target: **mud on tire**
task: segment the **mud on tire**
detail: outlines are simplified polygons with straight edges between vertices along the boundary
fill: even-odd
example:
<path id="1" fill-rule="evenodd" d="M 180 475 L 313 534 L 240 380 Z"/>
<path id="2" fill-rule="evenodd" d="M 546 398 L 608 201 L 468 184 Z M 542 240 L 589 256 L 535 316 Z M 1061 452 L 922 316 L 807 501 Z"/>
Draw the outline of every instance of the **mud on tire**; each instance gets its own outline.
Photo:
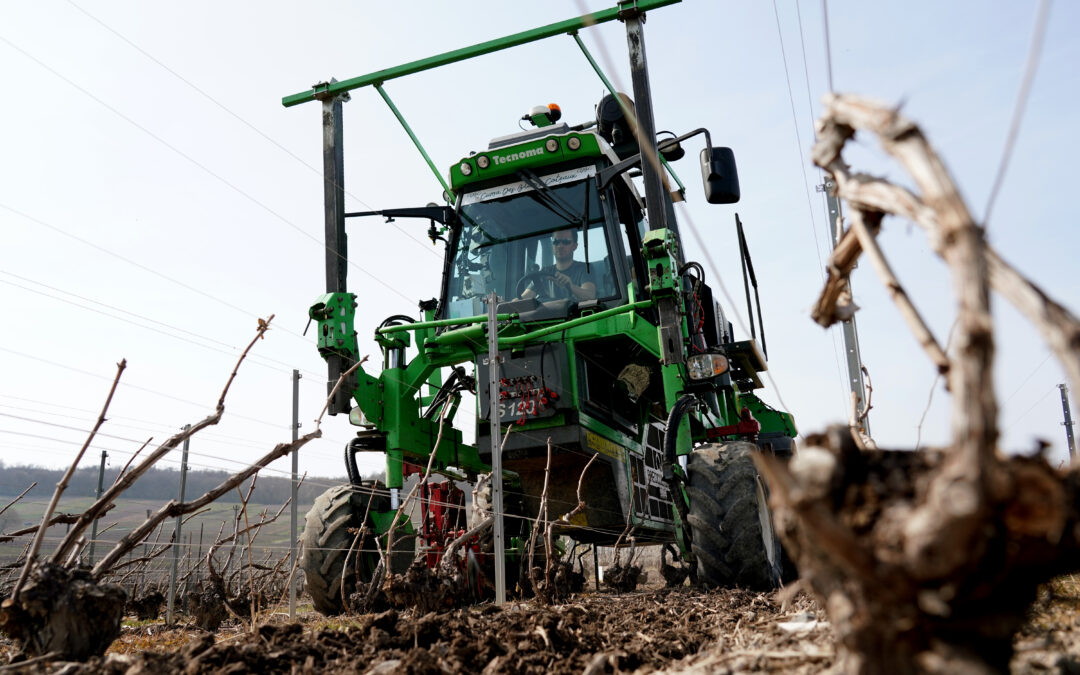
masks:
<path id="1" fill-rule="evenodd" d="M 782 549 L 774 531 L 767 503 L 767 490 L 753 463 L 751 454 L 758 449 L 753 443 L 738 441 L 724 444 L 704 446 L 695 450 L 689 457 L 688 466 L 689 523 L 692 549 L 697 561 L 698 581 L 709 587 L 734 586 L 758 590 L 769 590 L 779 586 L 782 569 Z"/>
<path id="2" fill-rule="evenodd" d="M 307 514 L 305 526 L 301 536 L 304 550 L 300 565 L 305 575 L 307 592 L 311 595 L 315 609 L 325 615 L 339 614 L 345 609 L 342 597 L 342 574 L 346 556 L 356 537 L 347 529 L 360 527 L 371 500 L 371 511 L 386 511 L 389 507 L 389 500 L 383 493 L 383 485 L 375 481 L 364 481 L 358 489 L 349 484 L 331 488 L 318 497 Z M 360 581 L 370 581 L 378 556 L 362 555 L 359 561 Z M 345 598 L 355 591 L 356 575 L 349 573 L 346 577 L 344 586 Z M 349 558 L 352 569 L 357 555 L 355 551 Z"/>

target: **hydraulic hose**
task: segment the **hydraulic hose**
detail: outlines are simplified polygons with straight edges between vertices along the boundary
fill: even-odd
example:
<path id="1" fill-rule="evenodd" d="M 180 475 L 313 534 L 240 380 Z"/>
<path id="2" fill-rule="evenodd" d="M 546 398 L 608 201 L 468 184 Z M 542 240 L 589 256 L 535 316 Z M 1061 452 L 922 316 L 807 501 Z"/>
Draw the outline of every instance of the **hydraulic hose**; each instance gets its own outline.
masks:
<path id="1" fill-rule="evenodd" d="M 379 326 L 380 329 L 392 325 L 401 325 L 403 322 L 408 323 L 416 323 L 415 319 L 409 316 L 408 315 L 397 315 L 393 315 L 385 319 Z"/>
<path id="2" fill-rule="evenodd" d="M 672 407 L 667 420 L 663 443 L 664 458 L 663 471 L 663 478 L 667 485 L 681 524 L 677 529 L 677 533 L 680 549 L 684 556 L 691 556 L 691 532 L 688 526 L 688 507 L 679 475 L 673 470 L 676 460 L 676 447 L 679 427 L 684 416 L 697 405 L 698 399 L 694 394 L 683 394 Z M 696 584 L 696 564 L 689 557 L 691 582 Z"/>
<path id="3" fill-rule="evenodd" d="M 695 394 L 685 394 L 673 405 L 666 423 L 663 447 L 665 465 L 669 466 L 674 464 L 676 460 L 676 446 L 678 435 L 678 429 L 684 416 L 699 402 Z"/>
<path id="4" fill-rule="evenodd" d="M 357 465 L 355 456 L 356 452 L 350 440 L 345 447 L 345 464 L 350 484 L 354 486 L 359 486 L 361 482 L 361 477 Z"/>

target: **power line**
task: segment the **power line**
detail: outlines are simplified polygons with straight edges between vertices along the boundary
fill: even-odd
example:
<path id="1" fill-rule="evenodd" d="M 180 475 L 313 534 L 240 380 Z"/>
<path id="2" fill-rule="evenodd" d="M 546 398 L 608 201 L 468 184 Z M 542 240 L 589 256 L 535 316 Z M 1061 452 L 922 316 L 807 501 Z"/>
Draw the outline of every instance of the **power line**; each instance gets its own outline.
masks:
<path id="1" fill-rule="evenodd" d="M 1024 76 L 1018 93 L 1013 115 L 999 167 L 992 186 L 983 217 L 983 228 L 987 228 L 992 210 L 1004 178 L 1020 128 L 1032 85 L 1037 71 L 1049 15 L 1050 0 L 1041 0 L 1037 16 L 1035 29 L 1029 51 Z"/>
<path id="2" fill-rule="evenodd" d="M 815 140 L 817 139 L 817 131 L 813 114 L 813 104 L 806 52 L 805 39 L 799 0 L 796 0 L 795 5 L 797 13 L 801 52 L 808 105 L 807 113 L 810 118 L 810 127 L 814 134 Z M 847 407 L 847 396 L 844 384 L 845 378 L 842 372 L 840 361 L 840 350 L 839 337 L 836 330 L 829 330 L 831 340 L 833 348 L 834 362 L 837 375 L 836 383 L 840 390 L 841 405 Z M 825 192 L 819 188 L 820 203 L 827 224 L 831 217 Z M 825 183 L 822 170 L 818 167 L 816 172 L 821 186 Z M 774 12 L 776 7 L 774 2 Z"/>
<path id="3" fill-rule="evenodd" d="M 72 0 L 68 0 L 69 4 L 129 45 L 134 49 L 228 114 L 246 126 L 261 137 L 316 174 L 322 176 L 320 170 L 312 165 L 232 110 L 194 83 L 183 76 L 121 33 L 90 13 Z M 390 223 L 400 232 L 438 257 L 425 243 L 398 225 Z M 357 196 L 347 190 L 343 186 L 333 185 L 344 190 L 346 194 L 371 211 L 375 209 Z"/>
<path id="4" fill-rule="evenodd" d="M 1047 397 L 1057 391 L 1056 386 L 1046 393 L 1021 414 L 1009 423 L 1005 430 L 1007 432 L 1011 430 L 1018 423 L 1040 404 Z"/>
<path id="5" fill-rule="evenodd" d="M 34 284 L 56 292 L 60 293 L 116 311 L 147 321 L 174 331 L 215 343 L 224 347 L 235 348 L 228 343 L 160 321 L 155 320 L 140 314 L 84 296 L 32 279 L 4 270 L 0 270 L 0 274 L 4 274 L 28 283 Z M 58 298 L 30 288 L 9 282 L 3 282 L 23 289 L 67 302 L 72 302 L 62 298 Z"/>
<path id="6" fill-rule="evenodd" d="M 799 159 L 798 163 L 803 177 L 803 185 L 808 207 L 815 246 L 815 251 L 819 265 L 819 273 L 824 283 L 824 264 L 821 257 L 821 247 L 816 225 L 816 221 L 809 190 L 809 181 L 806 171 L 801 138 L 794 99 L 786 57 L 781 27 L 776 0 L 773 0 L 773 5 L 779 43 L 792 116 L 797 145 L 797 150 Z"/>
<path id="7" fill-rule="evenodd" d="M 0 282 L 20 289 L 25 291 L 46 297 L 119 321 L 172 338 L 197 347 L 235 358 L 243 351 L 239 348 L 232 347 L 230 351 L 199 342 L 152 326 L 148 326 L 126 318 L 119 316 L 54 295 L 12 282 L 0 279 Z M 252 364 L 278 372 L 291 372 L 293 365 L 261 355 L 251 354 Z M 286 368 L 281 368 L 259 361 L 273 361 Z M 160 324 L 175 330 L 181 330 L 167 324 Z M 144 317 L 139 317 L 145 320 L 160 323 Z M 314 375 L 316 374 L 305 370 L 305 374 Z M 198 336 L 202 339 L 213 340 L 202 336 Z"/>
<path id="8" fill-rule="evenodd" d="M 0 346 L 0 350 L 18 356 L 75 372 L 95 378 L 112 382 L 115 376 L 106 376 L 84 370 L 65 364 L 35 356 Z M 152 389 L 120 381 L 119 385 L 125 387 L 159 396 L 189 405 L 207 409 L 209 404 L 196 402 Z M 230 416 L 277 428 L 288 428 L 288 425 L 281 425 L 230 411 Z"/>
<path id="9" fill-rule="evenodd" d="M 172 433 L 176 426 L 167 423 L 109 413 L 109 421 L 110 425 L 146 431 Z M 0 397 L 14 400 L 57 408 L 64 414 L 66 419 L 76 419 L 70 413 L 75 412 L 87 413 L 95 417 L 85 418 L 88 422 L 95 420 L 100 411 L 78 408 L 51 402 L 9 395 L 0 393 Z M 254 443 L 250 438 L 203 430 L 198 433 L 199 439 L 225 439 L 214 441 L 221 444 Z M 27 408 L 16 406 L 0 404 L 1 407 L 28 412 L 41 412 L 39 408 Z M 142 423 L 150 427 L 120 424 L 117 420 L 125 420 Z"/>
<path id="10" fill-rule="evenodd" d="M 822 8 L 824 32 L 824 41 L 826 61 L 826 67 L 828 86 L 829 92 L 835 92 L 833 77 L 833 70 L 831 54 L 830 31 L 827 0 L 822 0 Z"/>
<path id="11" fill-rule="evenodd" d="M 89 311 L 179 340 L 189 344 L 235 358 L 242 352 L 242 348 L 236 347 L 225 342 L 166 323 L 98 301 L 8 272 L 0 270 L 0 272 L 80 299 L 92 303 L 97 304 L 112 310 L 130 315 L 151 323 L 210 342 L 227 347 L 229 351 L 205 344 L 119 316 L 54 295 L 0 278 L 1 282 L 28 292 L 40 295 Z M 253 364 L 279 372 L 290 372 L 297 368 L 292 364 L 259 354 L 249 354 Z M 300 369 L 304 374 L 322 378 L 322 374 L 304 369 Z M 283 370 L 259 361 L 268 361 L 283 366 Z"/>
<path id="12" fill-rule="evenodd" d="M 1047 353 L 1043 360 L 1029 372 L 1022 382 L 1020 382 L 1009 396 L 1001 404 L 1002 407 L 1010 401 L 1023 387 L 1050 359 L 1053 355 L 1053 353 Z"/>
<path id="13" fill-rule="evenodd" d="M 76 235 L 72 234 L 61 228 L 1 202 L 0 207 L 5 209 L 27 220 L 56 232 L 138 268 L 224 306 L 248 316 L 257 319 L 262 317 L 247 310 L 156 270 Z"/>
<path id="14" fill-rule="evenodd" d="M 66 83 L 79 91 L 122 119 L 146 134 L 223 184 L 247 199 L 299 233 L 315 242 L 325 250 L 329 250 L 323 242 L 270 207 L 183 151 L 148 129 L 50 66 L 1 35 L 0 40 Z M 334 252 L 351 266 L 360 271 L 387 289 L 408 301 L 408 297 L 392 286 L 338 252 Z M 26 215 L 9 207 L 4 207 L 26 217 Z M 35 222 L 40 222 L 35 219 L 29 218 Z M 85 243 L 85 240 L 74 237 Z"/>
<path id="15" fill-rule="evenodd" d="M 817 229 L 815 216 L 809 189 L 809 181 L 805 166 L 806 161 L 803 155 L 802 144 L 793 92 L 783 39 L 781 25 L 776 0 L 773 0 L 774 15 L 776 23 L 778 39 L 785 76 L 785 81 L 792 115 L 793 125 L 797 142 L 798 162 L 803 179 L 803 184 L 814 242 L 814 249 L 818 264 L 818 271 L 823 284 L 825 280 L 824 265 L 821 255 L 821 247 Z M 843 378 L 840 367 L 836 331 L 830 331 L 835 365 L 837 370 L 838 378 L 837 383 L 841 382 Z M 807 95 L 809 100 L 809 80 L 807 72 Z M 805 55 L 804 49 L 804 72 L 806 72 Z M 811 127 L 813 130 L 813 120 L 811 111 Z M 801 37 L 801 14 L 800 16 L 800 39 Z M 846 403 L 842 393 L 840 398 Z"/>

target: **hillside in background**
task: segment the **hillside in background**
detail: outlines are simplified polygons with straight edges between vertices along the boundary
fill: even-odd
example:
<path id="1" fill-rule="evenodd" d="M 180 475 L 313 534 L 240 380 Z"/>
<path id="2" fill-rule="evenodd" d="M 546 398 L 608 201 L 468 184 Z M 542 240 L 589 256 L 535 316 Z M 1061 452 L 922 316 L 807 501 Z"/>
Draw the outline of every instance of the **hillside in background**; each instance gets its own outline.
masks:
<path id="1" fill-rule="evenodd" d="M 11 466 L 0 462 L 0 496 L 14 497 L 36 481 L 36 486 L 24 499 L 48 499 L 62 477 L 64 470 L 25 466 Z M 134 483 L 124 494 L 124 499 L 160 501 L 178 496 L 180 472 L 174 469 L 151 469 Z M 279 475 L 259 474 L 251 503 L 280 504 L 291 496 L 291 480 Z M 224 471 L 192 470 L 187 473 L 185 494 L 189 499 L 202 494 L 221 483 L 230 475 Z M 76 470 L 65 493 L 66 497 L 94 497 L 97 488 L 99 469 L 95 467 L 85 467 Z M 298 503 L 309 504 L 330 486 L 348 482 L 346 477 L 316 477 L 308 476 L 300 487 Z M 106 488 L 115 480 L 123 465 L 117 465 L 105 469 L 104 484 Z M 217 502 L 232 503 L 241 501 L 239 494 L 234 491 L 222 496 Z"/>

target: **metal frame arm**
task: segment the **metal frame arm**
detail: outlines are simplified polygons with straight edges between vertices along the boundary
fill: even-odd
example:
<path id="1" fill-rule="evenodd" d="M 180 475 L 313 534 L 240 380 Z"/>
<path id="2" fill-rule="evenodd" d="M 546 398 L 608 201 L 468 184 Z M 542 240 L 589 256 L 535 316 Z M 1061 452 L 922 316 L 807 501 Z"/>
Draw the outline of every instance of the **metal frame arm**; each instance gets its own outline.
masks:
<path id="1" fill-rule="evenodd" d="M 339 82 L 327 82 L 316 84 L 309 90 L 282 98 L 282 106 L 289 107 L 316 100 L 320 100 L 363 87 L 381 84 L 389 80 L 420 72 L 554 36 L 573 32 L 586 27 L 622 18 L 625 6 L 632 4 L 623 2 L 619 6 L 487 41 Z M 636 0 L 631 7 L 640 13 L 681 2 L 681 0 Z"/>

